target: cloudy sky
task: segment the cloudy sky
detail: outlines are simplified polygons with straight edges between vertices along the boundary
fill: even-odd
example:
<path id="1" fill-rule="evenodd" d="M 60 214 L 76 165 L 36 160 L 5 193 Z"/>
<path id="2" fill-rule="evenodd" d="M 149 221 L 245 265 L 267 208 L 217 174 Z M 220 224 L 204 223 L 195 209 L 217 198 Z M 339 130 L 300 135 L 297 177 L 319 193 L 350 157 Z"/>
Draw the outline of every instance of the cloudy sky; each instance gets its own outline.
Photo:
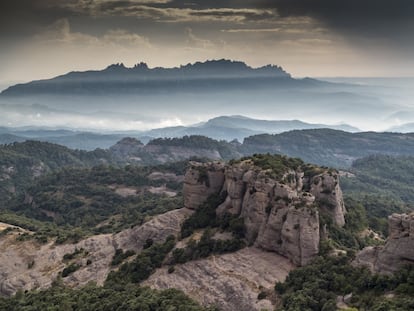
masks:
<path id="1" fill-rule="evenodd" d="M 270 63 L 280 65 L 295 76 L 414 76 L 414 1 L 410 0 L 220 0 L 120 0 L 0 0 L 0 84 L 50 77 L 73 70 L 100 69 L 112 63 L 122 62 L 129 66 L 142 61 L 147 62 L 151 66 L 175 66 L 199 60 L 223 58 L 242 60 L 253 66 L 258 66 Z"/>

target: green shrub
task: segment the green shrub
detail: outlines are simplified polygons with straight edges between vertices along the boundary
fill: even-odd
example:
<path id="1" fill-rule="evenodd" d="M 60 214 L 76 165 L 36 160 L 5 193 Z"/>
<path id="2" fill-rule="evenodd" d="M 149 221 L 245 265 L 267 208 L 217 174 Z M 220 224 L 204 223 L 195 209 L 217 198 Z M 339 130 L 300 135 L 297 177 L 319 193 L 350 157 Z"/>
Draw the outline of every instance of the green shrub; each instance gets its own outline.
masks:
<path id="1" fill-rule="evenodd" d="M 66 277 L 79 269 L 81 266 L 77 264 L 73 263 L 71 263 L 71 264 L 62 270 L 61 275 L 62 277 Z"/>

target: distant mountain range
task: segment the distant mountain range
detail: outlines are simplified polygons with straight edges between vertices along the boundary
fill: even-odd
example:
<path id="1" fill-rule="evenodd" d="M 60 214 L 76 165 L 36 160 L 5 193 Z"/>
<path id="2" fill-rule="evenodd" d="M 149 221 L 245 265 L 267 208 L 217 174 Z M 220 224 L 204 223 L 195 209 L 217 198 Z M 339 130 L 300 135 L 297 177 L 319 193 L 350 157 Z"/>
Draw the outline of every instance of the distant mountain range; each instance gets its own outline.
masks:
<path id="1" fill-rule="evenodd" d="M 241 142 L 245 138 L 249 136 L 266 133 L 271 134 L 275 134 L 295 130 L 307 129 L 328 128 L 352 132 L 356 132 L 361 131 L 357 128 L 346 124 L 337 125 L 315 124 L 307 123 L 297 120 L 261 120 L 249 118 L 242 116 L 221 116 L 209 120 L 206 122 L 191 126 L 185 127 L 171 127 L 156 129 L 142 133 L 141 137 L 147 136 L 152 138 L 171 137 L 181 137 L 187 135 L 201 135 L 220 140 L 225 140 L 230 141 L 236 139 Z"/>
<path id="2" fill-rule="evenodd" d="M 149 131 L 146 140 L 156 137 L 172 137 L 195 134 L 204 135 L 218 139 L 241 139 L 251 135 L 263 133 L 278 133 L 288 130 L 326 127 L 324 124 L 336 124 L 344 122 L 366 128 L 384 128 L 386 123 L 411 122 L 413 114 L 400 104 L 411 100 L 398 94 L 410 94 L 402 90 L 383 86 L 350 84 L 353 80 L 335 83 L 308 78 L 298 79 L 293 77 L 279 66 L 268 65 L 254 69 L 243 62 L 222 59 L 195 63 L 173 68 L 149 68 L 144 62 L 129 68 L 117 63 L 102 70 L 73 72 L 49 79 L 11 86 L 0 93 L 0 124 L 10 124 L 14 127 L 25 125 L 37 125 L 64 128 L 87 127 L 91 128 L 124 130 L 163 127 L 162 124 L 188 123 L 201 117 L 212 118 L 218 115 L 250 115 L 269 120 L 304 120 L 316 115 L 322 124 L 303 125 L 298 121 L 275 122 L 263 121 L 236 120 L 220 119 L 194 126 L 166 128 Z M 340 125 L 327 127 L 350 131 L 357 130 Z M 384 121 L 381 127 L 378 121 Z"/>
<path id="3" fill-rule="evenodd" d="M 209 120 L 205 122 L 190 126 L 169 127 L 156 129 L 145 131 L 116 132 L 107 134 L 102 134 L 87 132 L 81 132 L 72 130 L 48 129 L 43 129 L 26 127 L 22 128 L 0 128 L 0 144 L 6 144 L 14 142 L 21 142 L 29 139 L 34 140 L 45 141 L 62 145 L 75 149 L 93 150 L 97 148 L 108 148 L 124 137 L 128 136 L 136 138 L 145 143 L 155 138 L 175 138 L 194 135 L 202 135 L 213 139 L 231 141 L 235 139 L 242 143 L 245 137 L 260 134 L 275 134 L 293 130 L 325 128 L 335 129 L 350 132 L 357 132 L 361 130 L 345 124 L 337 125 L 313 124 L 304 122 L 297 120 L 260 120 L 249 118 L 242 116 L 221 116 Z"/>
<path id="4" fill-rule="evenodd" d="M 138 94 L 158 92 L 161 90 L 165 92 L 186 91 L 190 92 L 215 89 L 249 88 L 287 86 L 291 84 L 298 85 L 318 83 L 310 79 L 300 80 L 294 79 L 280 67 L 269 65 L 258 68 L 249 67 L 244 62 L 226 60 L 222 59 L 196 63 L 174 68 L 150 68 L 144 63 L 140 63 L 131 68 L 127 68 L 122 64 L 114 64 L 101 71 L 71 72 L 67 74 L 50 79 L 30 82 L 9 87 L 0 94 L 3 96 L 58 95 L 66 94 L 70 95 L 129 94 L 137 93 Z"/>

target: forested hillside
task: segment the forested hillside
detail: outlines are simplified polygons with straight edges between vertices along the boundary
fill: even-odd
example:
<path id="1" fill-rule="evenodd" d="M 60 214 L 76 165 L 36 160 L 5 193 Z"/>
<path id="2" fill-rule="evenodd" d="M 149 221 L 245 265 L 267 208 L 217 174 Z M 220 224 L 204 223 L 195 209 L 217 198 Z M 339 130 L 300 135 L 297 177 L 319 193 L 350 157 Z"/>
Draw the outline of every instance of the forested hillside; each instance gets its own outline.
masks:
<path id="1" fill-rule="evenodd" d="M 277 153 L 300 158 L 307 162 L 332 167 L 343 168 L 351 166 L 356 159 L 375 154 L 400 155 L 411 155 L 414 151 L 414 134 L 364 132 L 358 133 L 351 133 L 327 129 L 314 129 L 312 130 L 297 130 L 279 134 L 273 135 L 266 134 L 253 136 L 246 138 L 243 143 L 242 148 L 244 154 L 261 153 Z"/>
<path id="2" fill-rule="evenodd" d="M 410 156 L 400 156 L 396 157 L 385 155 L 372 155 L 355 161 L 350 169 L 352 175 L 346 174 L 341 179 L 342 186 L 348 204 L 359 204 L 363 205 L 366 211 L 370 227 L 387 235 L 387 216 L 393 213 L 409 212 L 414 210 L 414 157 Z"/>

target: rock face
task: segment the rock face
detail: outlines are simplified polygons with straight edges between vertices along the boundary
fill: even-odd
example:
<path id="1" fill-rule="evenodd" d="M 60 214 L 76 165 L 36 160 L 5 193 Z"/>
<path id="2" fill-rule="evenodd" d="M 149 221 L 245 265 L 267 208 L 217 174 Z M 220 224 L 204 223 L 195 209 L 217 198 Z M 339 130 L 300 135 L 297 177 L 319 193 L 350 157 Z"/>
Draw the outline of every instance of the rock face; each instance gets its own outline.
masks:
<path id="1" fill-rule="evenodd" d="M 146 240 L 150 238 L 157 242 L 162 242 L 171 234 L 177 236 L 180 232 L 182 223 L 193 211 L 186 209 L 178 209 L 155 217 L 143 225 L 126 230 L 114 235 L 108 234 L 96 235 L 81 241 L 76 244 L 68 244 L 56 245 L 52 242 L 44 245 L 39 245 L 32 240 L 16 242 L 16 234 L 10 234 L 0 237 L 0 295 L 13 295 L 18 289 L 26 290 L 49 287 L 53 281 L 66 266 L 72 262 L 81 265 L 80 269 L 67 277 L 63 278 L 63 282 L 71 287 L 84 285 L 91 281 L 95 281 L 99 285 L 103 284 L 112 267 L 110 264 L 116 249 L 133 250 L 140 253 Z M 71 261 L 67 262 L 62 258 L 66 254 L 72 253 L 77 249 L 84 249 L 85 253 Z M 86 264 L 89 259 L 91 264 Z"/>
<path id="2" fill-rule="evenodd" d="M 196 162 L 190 162 L 190 167 L 187 171 L 184 178 L 183 192 L 184 196 L 184 205 L 185 207 L 193 210 L 198 208 L 210 195 L 221 192 L 224 181 L 224 164 L 220 162 L 214 162 L 205 164 Z"/>
<path id="3" fill-rule="evenodd" d="M 410 214 L 394 214 L 388 217 L 389 231 L 389 236 L 385 245 L 378 247 L 367 247 L 358 253 L 354 263 L 357 265 L 363 265 L 369 267 L 373 272 L 384 273 L 391 273 L 396 271 L 404 265 L 407 264 L 414 264 L 414 213 Z"/>
<path id="4" fill-rule="evenodd" d="M 304 172 L 300 169 L 287 169 L 280 178 L 273 176 L 269 170 L 264 170 L 254 165 L 250 159 L 235 164 L 224 166 L 218 163 L 198 164 L 194 163 L 185 176 L 184 185 L 185 206 L 195 210 L 210 194 L 219 193 L 226 195 L 226 199 L 217 209 L 218 216 L 229 213 L 243 218 L 247 230 L 246 235 L 249 243 L 266 250 L 274 251 L 289 258 L 294 264 L 303 265 L 309 262 L 319 251 L 319 209 L 327 213 L 341 227 L 344 223 L 344 216 L 345 210 L 341 191 L 339 186 L 337 173 L 319 170 L 317 174 L 305 176 Z"/>
<path id="5" fill-rule="evenodd" d="M 345 225 L 345 220 L 344 216 L 346 211 L 344 205 L 342 191 L 339 185 L 339 178 L 337 174 L 327 174 L 313 177 L 310 184 L 311 186 L 310 192 L 319 203 L 320 208 L 327 212 L 331 216 L 335 223 L 341 226 Z"/>

